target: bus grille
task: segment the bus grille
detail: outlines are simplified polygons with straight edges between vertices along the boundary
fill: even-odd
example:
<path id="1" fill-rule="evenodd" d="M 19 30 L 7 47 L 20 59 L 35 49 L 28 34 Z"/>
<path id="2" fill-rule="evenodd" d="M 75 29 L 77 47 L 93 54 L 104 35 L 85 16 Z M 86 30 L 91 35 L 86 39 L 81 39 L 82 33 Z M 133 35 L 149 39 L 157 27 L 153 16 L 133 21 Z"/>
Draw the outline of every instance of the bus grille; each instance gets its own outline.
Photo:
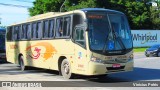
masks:
<path id="1" fill-rule="evenodd" d="M 104 64 L 110 64 L 121 63 L 125 63 L 129 60 L 125 59 L 117 59 L 115 60 L 108 60 L 104 61 Z"/>

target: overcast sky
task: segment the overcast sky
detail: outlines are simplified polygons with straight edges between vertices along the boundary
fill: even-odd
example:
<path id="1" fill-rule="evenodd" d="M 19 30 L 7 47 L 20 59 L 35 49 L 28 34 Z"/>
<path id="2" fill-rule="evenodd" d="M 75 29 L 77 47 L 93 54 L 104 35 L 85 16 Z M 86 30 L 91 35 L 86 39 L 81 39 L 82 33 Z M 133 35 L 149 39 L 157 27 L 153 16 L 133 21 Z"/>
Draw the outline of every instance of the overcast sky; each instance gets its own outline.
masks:
<path id="1" fill-rule="evenodd" d="M 1 22 L 1 26 L 6 26 L 14 23 L 19 22 L 26 20 L 29 16 L 29 13 L 27 8 L 25 7 L 23 7 L 11 6 L 12 5 L 24 6 L 31 7 L 34 5 L 30 2 L 36 1 L 34 0 L 0 0 L 0 14 Z M 4 4 L 6 5 L 1 5 Z"/>

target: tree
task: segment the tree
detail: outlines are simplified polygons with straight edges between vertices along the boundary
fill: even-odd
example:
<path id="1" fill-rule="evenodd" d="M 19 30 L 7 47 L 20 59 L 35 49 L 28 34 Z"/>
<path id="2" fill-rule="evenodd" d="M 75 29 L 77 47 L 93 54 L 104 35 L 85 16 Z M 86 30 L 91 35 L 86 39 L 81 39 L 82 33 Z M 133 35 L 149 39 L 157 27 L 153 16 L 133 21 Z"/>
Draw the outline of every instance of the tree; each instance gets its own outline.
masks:
<path id="1" fill-rule="evenodd" d="M 126 5 L 126 9 L 125 12 L 126 10 L 126 15 L 127 15 L 132 29 L 150 29 L 150 25 L 151 21 L 150 23 L 149 13 L 147 8 L 149 8 L 144 4 L 146 3 L 140 2 L 135 2 L 137 1 L 129 2 L 131 1 L 126 1 L 125 7 Z"/>
<path id="2" fill-rule="evenodd" d="M 149 0 L 143 0 L 140 2 L 135 1 L 137 0 L 66 0 L 62 9 L 62 11 L 68 11 L 77 9 L 86 8 L 95 8 L 93 7 L 102 8 L 111 9 L 120 11 L 124 13 L 125 13 L 128 18 L 130 25 L 132 29 L 151 29 L 151 22 L 149 9 L 147 5 L 145 3 Z M 59 12 L 61 6 L 65 0 L 36 0 L 34 3 L 34 7 L 30 8 L 29 11 L 31 16 L 48 12 Z"/>
<path id="3" fill-rule="evenodd" d="M 158 8 L 152 7 L 150 9 L 151 14 L 150 12 L 151 20 L 151 21 L 153 25 L 152 24 L 153 27 L 151 28 L 156 29 L 160 29 L 160 5 Z"/>
<path id="4" fill-rule="evenodd" d="M 56 12 L 60 10 L 60 6 L 62 5 L 63 1 L 64 0 L 37 0 L 33 3 L 34 5 L 34 7 L 30 8 L 29 7 L 30 16 L 35 16 L 33 15 L 41 14 L 49 12 Z"/>
<path id="5" fill-rule="evenodd" d="M 93 8 L 97 6 L 97 5 L 95 1 L 97 0 L 67 0 L 67 2 L 65 4 L 65 10 L 67 11 L 76 10 L 74 9 L 88 8 Z"/>

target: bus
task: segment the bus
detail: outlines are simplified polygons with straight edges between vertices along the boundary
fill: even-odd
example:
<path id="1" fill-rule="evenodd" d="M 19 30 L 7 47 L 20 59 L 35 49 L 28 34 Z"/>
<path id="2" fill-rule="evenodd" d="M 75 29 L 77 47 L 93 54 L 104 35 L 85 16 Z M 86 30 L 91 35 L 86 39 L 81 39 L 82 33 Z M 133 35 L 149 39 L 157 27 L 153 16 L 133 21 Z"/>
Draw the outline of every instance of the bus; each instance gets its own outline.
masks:
<path id="1" fill-rule="evenodd" d="M 5 37 L 6 29 L 4 28 L 0 28 L 0 62 L 5 62 L 6 60 L 5 47 Z"/>
<path id="2" fill-rule="evenodd" d="M 21 70 L 25 70 L 25 66 L 31 66 L 35 67 L 48 69 L 55 70 L 59 71 L 60 75 L 67 79 L 74 77 L 74 75 L 83 75 L 90 76 L 95 75 L 93 76 L 105 75 L 118 72 L 124 72 L 133 70 L 133 45 L 132 41 L 131 32 L 126 16 L 121 12 L 113 10 L 108 9 L 96 8 L 86 8 L 67 12 L 51 12 L 44 14 L 34 16 L 23 22 L 19 23 L 13 24 L 7 27 L 6 40 L 6 49 L 7 61 L 12 63 L 19 64 Z"/>

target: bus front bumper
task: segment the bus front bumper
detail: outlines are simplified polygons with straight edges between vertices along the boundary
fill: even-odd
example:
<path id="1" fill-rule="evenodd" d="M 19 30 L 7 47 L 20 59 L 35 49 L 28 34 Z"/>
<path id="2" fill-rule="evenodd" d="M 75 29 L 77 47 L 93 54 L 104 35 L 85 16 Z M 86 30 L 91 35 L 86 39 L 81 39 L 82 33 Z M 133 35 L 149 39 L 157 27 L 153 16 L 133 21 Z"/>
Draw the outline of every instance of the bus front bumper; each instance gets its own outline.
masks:
<path id="1" fill-rule="evenodd" d="M 108 74 L 121 72 L 132 71 L 133 69 L 133 58 L 132 60 L 128 60 L 128 62 L 124 63 L 109 64 L 106 64 L 94 62 L 90 61 L 89 63 L 88 70 L 88 75 L 99 75 Z M 115 65 L 120 65 L 120 67 L 112 67 Z"/>

